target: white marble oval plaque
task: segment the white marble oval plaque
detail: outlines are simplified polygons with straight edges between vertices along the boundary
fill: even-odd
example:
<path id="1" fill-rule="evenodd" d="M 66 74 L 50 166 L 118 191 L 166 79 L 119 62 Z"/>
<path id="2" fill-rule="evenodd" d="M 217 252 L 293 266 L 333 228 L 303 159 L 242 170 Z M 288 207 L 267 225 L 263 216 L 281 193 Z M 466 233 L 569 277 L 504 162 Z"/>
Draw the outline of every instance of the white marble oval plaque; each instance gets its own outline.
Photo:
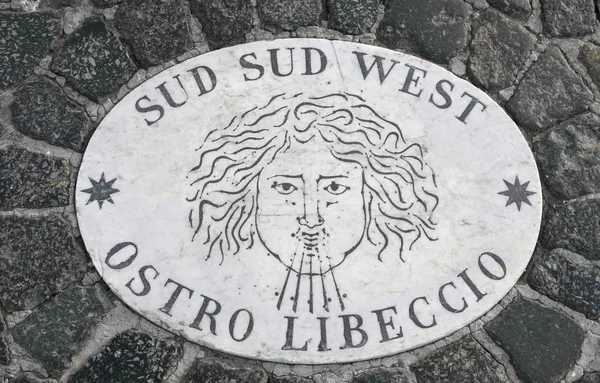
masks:
<path id="1" fill-rule="evenodd" d="M 94 133 L 84 156 L 77 183 L 76 206 L 82 236 L 95 265 L 108 285 L 124 302 L 150 320 L 197 343 L 240 356 L 278 362 L 311 364 L 354 361 L 390 355 L 437 340 L 463 327 L 485 313 L 509 291 L 524 270 L 533 251 L 540 227 L 542 197 L 536 164 L 524 137 L 502 108 L 480 90 L 434 64 L 401 53 L 365 45 L 314 39 L 298 39 L 246 44 L 205 54 L 169 68 L 136 88 L 112 109 Z"/>

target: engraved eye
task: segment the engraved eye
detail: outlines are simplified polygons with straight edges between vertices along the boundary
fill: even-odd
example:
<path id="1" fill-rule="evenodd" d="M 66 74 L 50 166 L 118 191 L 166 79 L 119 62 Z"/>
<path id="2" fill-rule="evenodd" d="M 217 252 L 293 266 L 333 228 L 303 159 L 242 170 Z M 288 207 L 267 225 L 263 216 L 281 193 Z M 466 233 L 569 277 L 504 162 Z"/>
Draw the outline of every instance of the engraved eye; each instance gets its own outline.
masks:
<path id="1" fill-rule="evenodd" d="M 349 189 L 349 187 L 339 184 L 334 181 L 333 181 L 328 185 L 324 188 L 324 189 L 331 194 L 335 195 L 339 195 L 344 193 L 345 192 Z"/>
<path id="2" fill-rule="evenodd" d="M 286 195 L 290 194 L 299 188 L 290 183 L 274 183 L 271 187 L 281 194 Z"/>

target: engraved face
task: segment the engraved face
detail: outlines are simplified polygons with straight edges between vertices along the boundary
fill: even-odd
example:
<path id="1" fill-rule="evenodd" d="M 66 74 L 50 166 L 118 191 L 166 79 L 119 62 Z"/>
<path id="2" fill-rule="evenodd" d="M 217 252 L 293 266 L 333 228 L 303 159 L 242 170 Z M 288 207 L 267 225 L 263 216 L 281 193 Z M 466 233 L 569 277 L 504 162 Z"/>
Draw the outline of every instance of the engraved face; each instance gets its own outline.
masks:
<path id="1" fill-rule="evenodd" d="M 262 170 L 258 182 L 257 211 L 256 224 L 258 236 L 266 248 L 284 264 L 300 274 L 312 275 L 325 273 L 342 262 L 349 253 L 353 251 L 362 239 L 366 224 L 365 207 L 363 195 L 363 174 L 361 166 L 355 163 L 339 161 L 330 153 L 330 149 L 323 142 L 315 141 L 308 145 L 294 142 L 288 150 L 280 154 Z"/>

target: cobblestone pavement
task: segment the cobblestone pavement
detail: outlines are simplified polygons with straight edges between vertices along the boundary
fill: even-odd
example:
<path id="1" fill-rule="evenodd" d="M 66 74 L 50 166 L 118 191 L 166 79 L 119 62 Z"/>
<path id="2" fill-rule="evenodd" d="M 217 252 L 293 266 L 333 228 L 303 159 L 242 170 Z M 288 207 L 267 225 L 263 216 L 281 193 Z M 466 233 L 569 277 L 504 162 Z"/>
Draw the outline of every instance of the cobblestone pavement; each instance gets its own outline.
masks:
<path id="1" fill-rule="evenodd" d="M 0 383 L 51 382 L 187 382 L 379 382 L 542 383 L 565 382 L 600 383 L 600 133 L 600 25 L 594 0 L 321 0 L 0 0 Z M 83 247 L 74 213 L 74 182 L 86 143 L 95 127 L 116 102 L 144 80 L 177 63 L 210 50 L 246 42 L 286 37 L 314 37 L 359 42 L 400 50 L 436 62 L 488 92 L 515 119 L 536 156 L 544 185 L 545 213 L 539 243 L 530 265 L 515 288 L 490 312 L 466 328 L 429 346 L 382 359 L 343 365 L 303 366 L 241 360 L 197 346 L 153 325 L 124 306 L 101 281 Z"/>

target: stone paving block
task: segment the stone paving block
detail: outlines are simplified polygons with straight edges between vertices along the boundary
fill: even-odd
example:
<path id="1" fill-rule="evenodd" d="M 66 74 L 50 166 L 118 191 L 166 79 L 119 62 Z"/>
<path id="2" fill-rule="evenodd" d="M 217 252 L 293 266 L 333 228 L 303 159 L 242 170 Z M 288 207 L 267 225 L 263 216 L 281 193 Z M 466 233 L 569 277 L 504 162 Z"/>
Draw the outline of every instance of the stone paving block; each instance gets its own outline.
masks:
<path id="1" fill-rule="evenodd" d="M 405 373 L 402 369 L 398 368 L 376 368 L 360 372 L 355 375 L 352 380 L 352 383 L 408 383 L 409 381 Z"/>
<path id="2" fill-rule="evenodd" d="M 123 2 L 123 0 L 91 0 L 92 4 L 97 7 L 100 8 L 107 8 L 112 7 L 119 4 Z"/>
<path id="3" fill-rule="evenodd" d="M 40 378 L 34 374 L 30 373 L 25 373 L 18 376 L 13 379 L 8 381 L 8 383 L 57 383 L 57 381 L 53 379 L 46 379 Z"/>
<path id="4" fill-rule="evenodd" d="M 33 308 L 67 287 L 71 284 L 82 279 L 86 269 L 86 258 L 81 248 L 75 244 L 72 234 L 72 228 L 54 215 L 40 218 L 12 217 L 0 217 L 0 290 L 0 300 L 4 308 L 9 311 L 23 310 Z"/>
<path id="5" fill-rule="evenodd" d="M 200 23 L 209 43 L 212 48 L 218 48 L 245 42 L 245 36 L 250 30 L 252 26 L 252 6 L 250 0 L 190 0 L 190 7 L 192 14 L 197 18 Z"/>
<path id="6" fill-rule="evenodd" d="M 377 20 L 377 14 L 379 6 L 379 0 L 328 0 L 328 6 L 330 14 L 330 22 L 329 27 L 346 34 L 360 34 L 368 32 Z"/>
<path id="7" fill-rule="evenodd" d="M 534 150 L 537 155 L 541 173 L 545 184 L 553 195 L 564 200 L 572 199 L 583 196 L 600 192 L 600 117 L 591 113 L 586 113 L 567 121 L 558 126 L 542 139 L 534 144 Z"/>
<path id="8" fill-rule="evenodd" d="M 411 366 L 411 369 L 415 375 L 418 383 L 453 383 L 457 382 L 466 383 L 509 383 L 510 381 L 506 376 L 503 366 L 499 364 L 469 335 L 459 340 L 431 353 L 427 357 Z"/>
<path id="9" fill-rule="evenodd" d="M 512 363 L 520 377 L 526 383 L 541 383 L 558 382 L 571 368 L 579 356 L 585 333 L 581 327 L 565 315 L 552 309 L 546 308 L 534 302 L 518 297 L 493 320 L 487 323 L 484 327 L 489 334 L 508 354 Z"/>
<path id="10" fill-rule="evenodd" d="M 38 77 L 32 82 L 25 85 L 16 92 L 14 101 L 11 107 L 15 128 L 22 133 L 35 139 L 42 140 L 54 145 L 60 146 L 79 151 L 83 149 L 90 130 L 91 124 L 84 110 L 68 99 L 57 85 L 46 79 Z"/>
<path id="11" fill-rule="evenodd" d="M 94 100 L 98 101 L 107 95 L 115 92 L 135 73 L 136 68 L 115 33 L 109 30 L 101 19 L 93 18 L 87 20 L 63 42 L 54 55 L 53 70 L 64 76 L 69 84 L 82 93 Z"/>
<path id="12" fill-rule="evenodd" d="M 476 24 L 474 37 L 471 44 L 472 52 L 468 68 L 470 76 L 482 87 L 492 90 L 500 90 L 512 85 L 521 70 L 534 49 L 536 40 L 533 34 L 529 32 L 520 24 L 494 11 L 486 11 Z"/>
<path id="13" fill-rule="evenodd" d="M 182 355 L 182 348 L 179 343 L 169 340 L 161 340 L 137 331 L 127 331 L 114 337 L 102 351 L 88 360 L 85 365 L 68 380 L 69 383 L 162 383 L 168 372 L 174 368 Z"/>
<path id="14" fill-rule="evenodd" d="M 565 204 L 551 205 L 546 216 L 546 223 L 542 230 L 541 241 L 544 246 L 550 249 L 559 248 L 563 248 L 581 255 L 590 260 L 596 261 L 600 260 L 600 200 L 596 199 L 588 199 Z"/>
<path id="15" fill-rule="evenodd" d="M 549 47 L 529 69 L 506 107 L 518 123 L 533 134 L 537 133 L 546 128 L 584 111 L 593 100 L 593 96 L 580 77 L 570 67 L 560 51 L 557 47 Z"/>
<path id="16" fill-rule="evenodd" d="M 378 39 L 392 49 L 402 48 L 406 41 L 415 46 L 420 53 L 427 58 L 437 62 L 445 63 L 460 50 L 466 47 L 469 28 L 468 24 L 469 10 L 466 3 L 460 0 L 387 0 L 385 6 L 385 13 L 377 32 Z"/>
<path id="17" fill-rule="evenodd" d="M 69 365 L 70 358 L 78 352 L 90 330 L 95 326 L 110 305 L 103 302 L 99 296 L 103 292 L 97 287 L 89 287 L 85 288 L 73 288 L 57 295 L 53 300 L 46 304 L 13 329 L 12 334 L 16 342 L 24 348 L 33 356 L 42 363 L 47 370 L 54 373 L 59 373 Z"/>
<path id="18" fill-rule="evenodd" d="M 487 0 L 488 4 L 497 9 L 501 11 L 509 16 L 522 20 L 526 20 L 530 15 L 532 10 L 530 0 Z"/>
<path id="19" fill-rule="evenodd" d="M 65 206 L 69 204 L 70 168 L 68 160 L 31 152 L 25 149 L 14 146 L 8 146 L 0 149 L 0 210 L 11 210 L 17 208 L 39 208 Z"/>
<path id="20" fill-rule="evenodd" d="M 181 55 L 193 45 L 188 30 L 183 0 L 127 0 L 119 6 L 115 15 L 115 26 L 124 40 L 132 47 L 135 57 L 145 67 L 157 65 Z"/>
<path id="21" fill-rule="evenodd" d="M 600 46 L 590 43 L 586 43 L 581 46 L 579 55 L 578 56 L 579 61 L 586 67 L 588 74 L 597 86 L 600 86 Z"/>
<path id="22" fill-rule="evenodd" d="M 554 249 L 535 264 L 529 277 L 530 284 L 535 289 L 554 300 L 562 303 L 576 311 L 580 312 L 592 319 L 597 319 L 600 315 L 600 266 L 578 262 L 576 254 L 560 249 Z"/>
<path id="23" fill-rule="evenodd" d="M 62 33 L 61 15 L 53 12 L 14 13 L 0 12 L 0 56 L 3 60 L 0 66 L 0 88 L 5 88 L 16 84 L 22 81 L 32 73 L 33 69 L 49 52 L 53 43 Z"/>
<path id="24" fill-rule="evenodd" d="M 9 350 L 8 346 L 6 342 L 6 334 L 7 328 L 3 317 L 0 309 L 0 365 L 8 365 L 11 359 Z"/>
<path id="25" fill-rule="evenodd" d="M 197 359 L 188 370 L 180 383 L 209 383 L 232 382 L 259 383 L 268 383 L 268 376 L 264 369 L 258 366 L 238 365 L 215 358 L 207 358 L 205 359 Z"/>
<path id="26" fill-rule="evenodd" d="M 258 13 L 261 20 L 264 25 L 280 29 L 293 31 L 300 27 L 313 26 L 318 26 L 320 23 L 320 18 L 322 11 L 322 4 L 321 0 L 258 0 Z"/>
<path id="27" fill-rule="evenodd" d="M 313 380 L 309 378 L 300 377 L 296 376 L 271 376 L 268 381 L 270 383 L 313 383 Z"/>
<path id="28" fill-rule="evenodd" d="M 561 37 L 575 37 L 593 32 L 596 21 L 595 9 L 593 0 L 571 0 L 567 1 L 561 0 L 541 0 L 543 28 L 545 33 L 550 36 Z"/>

